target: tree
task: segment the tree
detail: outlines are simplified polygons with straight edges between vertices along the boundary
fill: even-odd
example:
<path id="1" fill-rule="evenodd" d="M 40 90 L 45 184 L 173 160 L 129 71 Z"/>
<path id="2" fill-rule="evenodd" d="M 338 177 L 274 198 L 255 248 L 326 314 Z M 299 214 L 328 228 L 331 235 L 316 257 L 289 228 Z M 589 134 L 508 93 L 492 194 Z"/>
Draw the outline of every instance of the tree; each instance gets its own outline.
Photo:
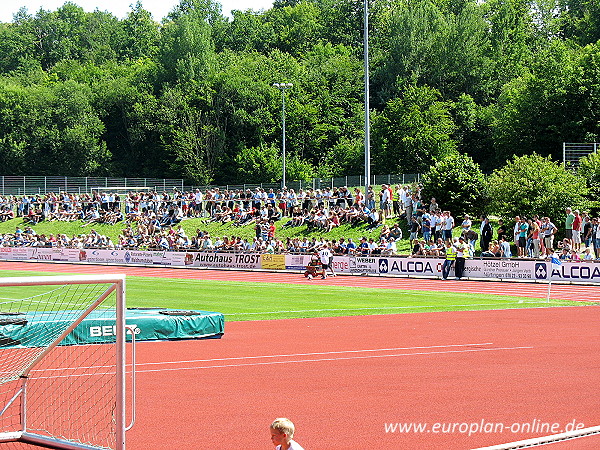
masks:
<path id="1" fill-rule="evenodd" d="M 164 24 L 159 57 L 164 70 L 164 82 L 204 83 L 211 72 L 214 62 L 214 43 L 212 39 L 209 21 L 216 13 L 215 6 L 212 1 L 194 0 L 182 0 L 180 4 L 169 16 L 173 20 Z"/>
<path id="2" fill-rule="evenodd" d="M 456 127 L 453 137 L 457 143 L 457 147 L 460 152 L 469 155 L 481 167 L 483 171 L 490 173 L 495 167 L 496 158 L 490 157 L 491 150 L 493 149 L 493 127 L 495 110 L 495 105 L 482 106 L 477 104 L 471 96 L 463 93 L 454 103 L 452 113 Z"/>
<path id="3" fill-rule="evenodd" d="M 462 2 L 443 2 L 431 0 L 417 0 L 408 2 L 401 1 L 395 2 L 394 7 L 380 12 L 373 18 L 379 32 L 374 34 L 374 80 L 377 94 L 375 100 L 384 102 L 395 95 L 397 85 L 411 83 L 418 85 L 427 85 L 438 90 L 444 98 L 456 98 L 463 92 L 475 97 L 481 102 L 489 102 L 493 93 L 490 84 L 490 65 L 488 57 L 490 50 L 489 29 L 482 13 L 482 8 L 474 1 L 466 0 Z"/>
<path id="4" fill-rule="evenodd" d="M 281 51 L 294 56 L 299 56 L 310 50 L 320 39 L 322 31 L 322 24 L 320 20 L 320 11 L 315 5 L 309 2 L 301 2 L 293 6 L 286 6 L 279 8 L 273 8 L 265 12 L 265 19 L 270 25 L 274 31 L 274 46 Z"/>
<path id="5" fill-rule="evenodd" d="M 138 58 L 151 57 L 157 55 L 160 38 L 159 24 L 153 20 L 151 13 L 144 9 L 140 0 L 133 6 L 122 23 L 125 35 L 123 48 L 121 50 L 123 56 L 134 60 Z"/>
<path id="6" fill-rule="evenodd" d="M 499 163 L 508 159 L 514 154 L 520 155 L 534 152 L 543 155 L 551 154 L 555 160 L 562 157 L 562 142 L 585 142 L 596 141 L 600 135 L 600 45 L 590 45 L 582 49 L 575 49 L 564 43 L 556 42 L 548 49 L 540 53 L 527 74 L 508 83 L 498 101 L 497 115 L 494 127 L 494 142 L 498 151 Z"/>
<path id="7" fill-rule="evenodd" d="M 428 172 L 424 174 L 422 179 L 423 189 L 423 198 L 428 199 L 433 196 L 444 210 L 450 210 L 454 215 L 479 214 L 486 212 L 487 199 L 485 178 L 478 165 L 467 155 L 456 153 L 448 156 L 434 164 Z"/>
<path id="8" fill-rule="evenodd" d="M 243 148 L 235 157 L 235 162 L 239 176 L 238 181 L 245 183 L 260 183 L 264 182 L 271 183 L 281 180 L 282 174 L 282 162 L 279 148 L 273 144 L 269 146 Z"/>
<path id="9" fill-rule="evenodd" d="M 564 36 L 574 41 L 583 46 L 592 43 L 596 43 L 600 38 L 600 4 L 595 0 L 561 0 L 558 4 L 560 9 L 559 22 Z"/>
<path id="10" fill-rule="evenodd" d="M 576 175 L 566 170 L 561 164 L 554 162 L 548 157 L 532 154 L 514 158 L 503 167 L 495 171 L 488 180 L 488 189 L 490 200 L 490 211 L 503 217 L 511 217 L 516 215 L 530 217 L 536 214 L 541 217 L 547 216 L 554 220 L 561 219 L 567 206 L 576 209 L 587 210 L 589 204 L 585 197 L 587 192 L 584 180 Z"/>
<path id="11" fill-rule="evenodd" d="M 90 87 L 71 81 L 62 82 L 46 79 L 46 84 L 24 87 L 14 83 L 0 86 L 0 133 L 3 137 L 0 146 L 0 157 L 6 172 L 27 175 L 46 175 L 89 176 L 109 174 L 110 155 L 100 137 L 103 131 L 103 125 L 92 107 Z"/>
<path id="12" fill-rule="evenodd" d="M 375 116 L 372 121 L 373 151 L 374 169 L 382 173 L 422 173 L 427 171 L 430 165 L 454 152 L 456 148 L 456 143 L 451 137 L 455 127 L 450 114 L 451 104 L 441 101 L 439 92 L 427 86 L 420 87 L 408 86 L 404 91 L 402 97 L 390 100 L 383 111 Z"/>

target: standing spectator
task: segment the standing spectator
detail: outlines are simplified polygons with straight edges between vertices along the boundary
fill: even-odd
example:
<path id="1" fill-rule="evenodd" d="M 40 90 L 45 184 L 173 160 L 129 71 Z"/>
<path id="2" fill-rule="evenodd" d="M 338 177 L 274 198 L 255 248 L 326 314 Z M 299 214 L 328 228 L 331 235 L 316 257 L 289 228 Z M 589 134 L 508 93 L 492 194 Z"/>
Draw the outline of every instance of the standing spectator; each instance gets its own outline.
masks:
<path id="1" fill-rule="evenodd" d="M 498 221 L 497 236 L 497 240 L 500 241 L 503 237 L 506 238 L 507 236 L 506 226 L 504 224 L 502 219 L 499 219 Z"/>
<path id="2" fill-rule="evenodd" d="M 432 242 L 431 235 L 432 237 L 431 228 L 431 217 L 429 213 L 425 212 L 422 217 L 421 219 L 421 223 L 422 233 L 424 239 L 428 244 Z"/>
<path id="3" fill-rule="evenodd" d="M 436 200 L 436 198 L 431 198 L 429 208 L 429 212 L 432 214 L 439 210 L 440 208 Z"/>
<path id="4" fill-rule="evenodd" d="M 540 228 L 542 233 L 543 245 L 547 254 L 547 249 L 553 250 L 553 246 L 554 236 L 558 230 L 556 226 L 552 223 L 549 217 L 544 217 Z"/>
<path id="5" fill-rule="evenodd" d="M 472 221 L 470 220 L 469 215 L 465 215 L 464 218 L 463 222 L 461 224 L 461 235 L 464 236 L 469 231 L 470 231 L 472 225 Z"/>
<path id="6" fill-rule="evenodd" d="M 450 211 L 444 211 L 443 216 L 443 236 L 444 240 L 448 242 L 452 242 L 452 230 L 454 227 L 454 219 L 451 215 Z"/>
<path id="7" fill-rule="evenodd" d="M 416 216 L 412 216 L 409 223 L 409 228 L 410 234 L 409 238 L 410 242 L 410 246 L 412 247 L 418 239 L 418 234 L 421 228 L 421 227 L 417 220 Z"/>
<path id="8" fill-rule="evenodd" d="M 600 218 L 597 217 L 592 219 L 592 240 L 594 247 L 595 255 L 598 260 L 600 260 Z"/>
<path id="9" fill-rule="evenodd" d="M 463 236 L 459 236 L 457 244 L 455 244 L 456 251 L 455 274 L 456 279 L 459 280 L 463 277 L 463 275 L 465 264 L 465 259 L 468 254 L 468 244 L 466 244 Z"/>
<path id="10" fill-rule="evenodd" d="M 447 241 L 445 243 L 445 260 L 442 269 L 442 280 L 446 280 L 449 274 L 451 267 L 455 264 L 456 256 L 456 250 L 451 242 Z"/>
<path id="11" fill-rule="evenodd" d="M 529 226 L 524 217 L 523 216 L 518 224 L 518 256 L 523 257 L 527 256 L 526 251 L 527 246 L 526 245 Z"/>
<path id="12" fill-rule="evenodd" d="M 517 248 L 517 255 L 520 256 L 521 252 L 519 242 L 520 227 L 521 223 L 521 219 L 519 216 L 515 216 L 515 224 L 513 230 L 513 240 Z"/>
<path id="13" fill-rule="evenodd" d="M 565 227 L 565 238 L 568 239 L 570 244 L 573 245 L 573 223 L 575 219 L 575 215 L 572 212 L 571 208 L 566 208 Z"/>
<path id="14" fill-rule="evenodd" d="M 369 185 L 367 190 L 366 199 L 366 205 L 369 210 L 371 210 L 375 209 L 375 193 L 372 186 L 370 185 Z"/>
<path id="15" fill-rule="evenodd" d="M 395 217 L 399 218 L 401 213 L 401 189 L 400 185 L 396 185 L 392 195 L 392 197 L 393 217 Z"/>
<path id="16" fill-rule="evenodd" d="M 579 210 L 574 210 L 574 217 L 572 227 L 572 233 L 573 249 L 580 252 L 581 246 L 582 218 L 580 215 Z"/>
<path id="17" fill-rule="evenodd" d="M 413 214 L 413 210 L 412 207 L 413 203 L 411 194 L 406 185 L 404 188 L 404 193 L 402 198 L 403 206 L 405 213 L 405 217 L 407 221 L 407 223 L 410 223 L 411 218 Z"/>
<path id="18" fill-rule="evenodd" d="M 392 203 L 392 196 L 393 194 L 391 188 L 387 185 L 383 184 L 382 187 L 382 220 L 385 224 L 385 220 L 391 215 Z"/>
<path id="19" fill-rule="evenodd" d="M 586 248 L 591 247 L 592 241 L 592 222 L 590 217 L 586 213 L 582 213 L 582 240 Z"/>
<path id="20" fill-rule="evenodd" d="M 488 217 L 482 215 L 481 219 L 480 236 L 480 246 L 482 252 L 488 251 L 490 242 L 492 241 L 493 235 L 493 230 Z"/>
<path id="21" fill-rule="evenodd" d="M 512 257 L 510 245 L 508 241 L 507 240 L 506 235 L 502 235 L 500 239 L 500 249 L 501 257 L 504 258 L 510 258 Z"/>
<path id="22" fill-rule="evenodd" d="M 540 227 L 536 220 L 531 220 L 530 226 L 529 239 L 531 239 L 532 245 L 532 257 L 536 259 L 540 257 Z"/>

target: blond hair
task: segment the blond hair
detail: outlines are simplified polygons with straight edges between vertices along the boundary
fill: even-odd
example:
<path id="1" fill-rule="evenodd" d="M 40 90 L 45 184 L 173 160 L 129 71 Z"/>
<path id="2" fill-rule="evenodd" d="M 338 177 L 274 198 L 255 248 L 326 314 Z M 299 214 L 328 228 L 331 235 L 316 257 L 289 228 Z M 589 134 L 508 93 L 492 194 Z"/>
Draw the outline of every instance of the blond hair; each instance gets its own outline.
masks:
<path id="1" fill-rule="evenodd" d="M 287 435 L 290 439 L 294 437 L 295 428 L 294 424 L 289 419 L 285 418 L 276 418 L 272 423 L 270 427 L 271 429 L 276 430 Z"/>

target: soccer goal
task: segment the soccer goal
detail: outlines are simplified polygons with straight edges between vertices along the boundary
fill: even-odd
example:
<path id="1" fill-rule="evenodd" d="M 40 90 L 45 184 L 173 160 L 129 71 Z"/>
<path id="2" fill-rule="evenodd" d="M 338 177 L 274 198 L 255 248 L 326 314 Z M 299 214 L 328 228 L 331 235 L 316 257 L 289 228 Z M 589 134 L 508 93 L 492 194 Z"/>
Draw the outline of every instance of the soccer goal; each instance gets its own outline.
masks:
<path id="1" fill-rule="evenodd" d="M 18 442 L 37 447 L 65 449 L 125 449 L 126 412 L 125 397 L 126 378 L 125 329 L 125 275 L 107 275 L 103 276 L 61 276 L 0 278 L 0 448 Z"/>

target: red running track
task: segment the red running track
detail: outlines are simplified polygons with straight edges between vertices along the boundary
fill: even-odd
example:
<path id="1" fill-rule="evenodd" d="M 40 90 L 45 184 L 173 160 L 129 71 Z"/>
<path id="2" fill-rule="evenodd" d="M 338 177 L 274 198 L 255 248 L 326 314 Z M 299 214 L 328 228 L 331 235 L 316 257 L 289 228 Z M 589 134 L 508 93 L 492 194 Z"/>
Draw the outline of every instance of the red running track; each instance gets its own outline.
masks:
<path id="1" fill-rule="evenodd" d="M 600 309 L 594 307 L 414 314 L 227 323 L 225 336 L 220 340 L 150 343 L 138 344 L 138 423 L 128 435 L 130 450 L 207 449 L 271 449 L 267 426 L 274 417 L 290 416 L 297 424 L 297 440 L 308 449 L 465 449 L 535 437 L 536 433 L 512 433 L 508 429 L 492 433 L 461 433 L 459 424 L 452 433 L 385 433 L 385 424 L 400 422 L 432 424 L 493 423 L 509 427 L 516 423 L 559 423 L 562 428 L 574 420 L 588 427 L 600 424 L 597 393 L 600 358 L 598 349 Z"/>
<path id="2" fill-rule="evenodd" d="M 24 270 L 75 274 L 99 274 L 122 273 L 133 276 L 160 277 L 170 278 L 238 281 L 298 284 L 304 284 L 308 282 L 303 276 L 296 273 L 272 272 L 261 272 L 257 277 L 257 272 L 182 268 L 118 266 L 83 264 L 67 264 L 28 262 L 8 262 L 2 261 L 0 265 L 1 270 Z M 369 276 L 353 276 L 343 275 L 322 280 L 318 278 L 311 282 L 330 285 L 392 289 L 421 290 L 447 292 L 457 292 L 506 295 L 529 298 L 547 298 L 548 285 L 544 283 L 510 282 L 490 281 L 447 280 Z M 569 285 L 553 283 L 551 289 L 551 298 L 563 300 L 600 302 L 600 287 L 596 285 L 585 285 L 577 284 Z"/>

